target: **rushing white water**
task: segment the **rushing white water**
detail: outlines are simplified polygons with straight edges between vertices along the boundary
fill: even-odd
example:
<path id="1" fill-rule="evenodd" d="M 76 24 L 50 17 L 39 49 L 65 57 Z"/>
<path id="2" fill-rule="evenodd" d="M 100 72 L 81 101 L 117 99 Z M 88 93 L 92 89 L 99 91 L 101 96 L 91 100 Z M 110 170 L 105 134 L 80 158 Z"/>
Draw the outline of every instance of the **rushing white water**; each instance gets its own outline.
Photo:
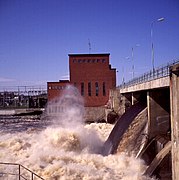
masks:
<path id="1" fill-rule="evenodd" d="M 148 179 L 142 176 L 145 167 L 142 161 L 133 157 L 130 157 L 124 154 L 112 155 L 104 157 L 100 154 L 96 154 L 103 142 L 107 134 L 107 128 L 109 132 L 112 127 L 106 124 L 91 124 L 83 127 L 79 127 L 72 129 L 66 129 L 58 127 L 49 127 L 44 130 L 40 132 L 33 131 L 17 133 L 13 134 L 1 134 L 0 141 L 0 162 L 14 162 L 22 164 L 26 166 L 41 176 L 46 179 L 88 179 L 92 180 L 99 179 L 137 179 Z M 102 133 L 105 128 L 105 134 Z"/>
<path id="2" fill-rule="evenodd" d="M 145 166 L 142 160 L 127 155 L 123 153 L 104 157 L 99 153 L 104 142 L 107 138 L 113 126 L 108 124 L 94 124 L 86 125 L 83 123 L 73 123 L 72 121 L 82 122 L 82 117 L 79 113 L 78 108 L 76 113 L 74 104 L 70 107 L 68 103 L 68 111 L 64 111 L 69 115 L 64 114 L 63 118 L 67 116 L 68 120 L 63 119 L 63 123 L 59 123 L 53 124 L 40 131 L 32 128 L 26 131 L 9 133 L 5 132 L 0 132 L 0 162 L 10 162 L 22 164 L 47 180 L 117 180 L 121 179 L 126 180 L 146 180 L 151 178 L 142 175 L 146 167 Z M 56 118 L 53 122 L 60 121 L 61 119 Z M 64 123 L 67 122 L 67 125 Z M 2 171 L 1 167 L 0 171 Z"/>

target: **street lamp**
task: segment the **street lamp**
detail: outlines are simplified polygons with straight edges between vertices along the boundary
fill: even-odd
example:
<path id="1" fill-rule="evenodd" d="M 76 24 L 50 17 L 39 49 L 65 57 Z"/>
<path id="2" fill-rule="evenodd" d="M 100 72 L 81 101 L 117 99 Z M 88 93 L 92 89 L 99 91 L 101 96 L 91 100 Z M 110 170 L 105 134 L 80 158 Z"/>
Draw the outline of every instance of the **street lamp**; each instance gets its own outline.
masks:
<path id="1" fill-rule="evenodd" d="M 122 85 L 126 84 L 125 83 L 125 73 L 124 64 L 122 67 Z M 129 57 L 125 57 L 126 61 L 127 60 L 131 59 Z"/>
<path id="2" fill-rule="evenodd" d="M 124 75 L 124 65 L 122 68 L 122 84 L 123 86 L 125 82 Z"/>
<path id="3" fill-rule="evenodd" d="M 154 62 L 154 50 L 153 37 L 153 27 L 155 22 L 160 22 L 164 21 L 164 20 L 163 16 L 162 18 L 157 19 L 157 21 L 153 21 L 151 24 L 151 46 L 152 50 L 151 48 L 152 52 L 152 61 L 153 73 L 155 71 Z"/>
<path id="4" fill-rule="evenodd" d="M 134 67 L 135 69 L 134 64 L 134 47 L 139 47 L 140 45 L 141 44 L 137 44 L 133 47 L 132 48 L 132 52 L 131 56 L 132 60 L 132 78 L 134 78 Z"/>

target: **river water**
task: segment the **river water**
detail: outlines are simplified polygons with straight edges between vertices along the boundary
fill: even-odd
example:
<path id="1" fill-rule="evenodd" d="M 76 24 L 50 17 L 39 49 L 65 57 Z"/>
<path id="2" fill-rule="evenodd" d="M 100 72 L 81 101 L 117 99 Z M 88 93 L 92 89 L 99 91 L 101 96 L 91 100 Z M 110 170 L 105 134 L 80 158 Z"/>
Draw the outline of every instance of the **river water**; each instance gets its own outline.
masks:
<path id="1" fill-rule="evenodd" d="M 0 119 L 0 162 L 10 162 L 22 164 L 47 180 L 69 180 L 73 179 L 95 180 L 106 180 L 111 179 L 115 180 L 122 179 L 127 180 L 132 179 L 130 180 L 151 179 L 142 175 L 146 167 L 145 166 L 142 160 L 129 156 L 124 153 L 120 153 L 115 155 L 111 155 L 104 157 L 98 153 L 99 151 L 110 132 L 113 127 L 113 125 L 102 123 L 80 125 L 67 128 L 53 125 L 49 122 L 42 121 L 36 117 L 18 117 L 2 116 Z"/>
<path id="2" fill-rule="evenodd" d="M 151 178 L 142 175 L 146 168 L 144 163 L 141 159 L 137 159 L 128 153 L 120 152 L 114 155 L 104 156 L 100 154 L 103 145 L 114 125 L 103 123 L 99 123 L 85 124 L 83 121 L 83 117 L 81 114 L 81 106 L 76 104 L 75 98 L 71 97 L 70 104 L 66 103 L 68 101 L 63 97 L 58 101 L 61 106 L 65 106 L 61 102 L 65 102 L 66 110 L 64 115 L 46 119 L 45 118 L 41 119 L 37 116 L 0 116 L 0 161 L 21 164 L 47 180 L 117 180 L 121 179 L 126 180 L 147 180 Z M 0 179 L 4 180 L 8 179 L 13 180 L 19 178 L 8 177 L 1 174 L 5 168 L 0 165 Z M 10 168 L 6 168 L 6 172 L 13 170 Z M 69 98 L 69 93 L 67 93 Z"/>

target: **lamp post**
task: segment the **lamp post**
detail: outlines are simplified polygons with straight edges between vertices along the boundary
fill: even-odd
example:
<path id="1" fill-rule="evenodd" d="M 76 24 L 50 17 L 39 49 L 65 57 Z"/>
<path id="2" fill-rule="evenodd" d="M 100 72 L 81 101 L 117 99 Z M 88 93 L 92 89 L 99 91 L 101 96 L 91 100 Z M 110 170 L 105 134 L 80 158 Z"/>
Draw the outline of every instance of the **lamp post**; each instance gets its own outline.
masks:
<path id="1" fill-rule="evenodd" d="M 126 84 L 125 83 L 125 73 L 124 64 L 122 67 L 122 85 Z M 126 61 L 127 60 L 131 59 L 129 57 L 125 57 Z"/>
<path id="2" fill-rule="evenodd" d="M 134 61 L 134 47 L 139 47 L 140 45 L 141 44 L 137 44 L 133 47 L 132 48 L 132 52 L 131 56 L 132 60 L 132 78 L 134 78 L 134 68 L 135 70 Z"/>
<path id="3" fill-rule="evenodd" d="M 163 16 L 162 18 L 157 19 L 157 21 L 153 21 L 151 24 L 151 45 L 152 55 L 151 53 L 152 57 L 152 61 L 153 73 L 155 71 L 154 60 L 154 50 L 153 37 L 153 27 L 155 22 L 160 22 L 164 21 L 164 20 Z"/>
<path id="4" fill-rule="evenodd" d="M 124 75 L 124 65 L 122 68 L 122 84 L 123 86 L 125 82 Z"/>
<path id="5" fill-rule="evenodd" d="M 134 78 L 134 48 L 132 46 L 132 78 Z"/>

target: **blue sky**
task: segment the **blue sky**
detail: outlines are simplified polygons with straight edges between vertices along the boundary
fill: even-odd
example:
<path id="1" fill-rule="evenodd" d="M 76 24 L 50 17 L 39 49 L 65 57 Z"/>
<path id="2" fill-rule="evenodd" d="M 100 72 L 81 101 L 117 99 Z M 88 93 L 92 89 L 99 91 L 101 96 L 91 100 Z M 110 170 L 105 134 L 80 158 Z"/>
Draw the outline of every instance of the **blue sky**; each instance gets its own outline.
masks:
<path id="1" fill-rule="evenodd" d="M 179 59 L 179 0 L 0 0 L 0 87 L 24 85 L 46 85 L 46 81 L 56 81 L 68 78 L 69 71 L 68 54 L 73 53 L 89 53 L 89 48 L 88 43 L 90 38 L 91 48 L 91 53 L 110 53 L 110 62 L 112 66 L 118 70 L 117 77 L 118 84 L 121 83 L 123 74 L 126 81 L 132 78 L 132 46 L 134 49 L 134 64 L 135 68 L 134 73 L 136 77 L 152 68 L 151 51 L 151 38 L 150 34 L 151 28 L 151 22 L 155 22 L 153 29 L 153 38 L 155 57 L 155 67 L 159 66 L 173 60 Z M 156 22 L 161 17 L 166 19 L 162 22 Z"/>

